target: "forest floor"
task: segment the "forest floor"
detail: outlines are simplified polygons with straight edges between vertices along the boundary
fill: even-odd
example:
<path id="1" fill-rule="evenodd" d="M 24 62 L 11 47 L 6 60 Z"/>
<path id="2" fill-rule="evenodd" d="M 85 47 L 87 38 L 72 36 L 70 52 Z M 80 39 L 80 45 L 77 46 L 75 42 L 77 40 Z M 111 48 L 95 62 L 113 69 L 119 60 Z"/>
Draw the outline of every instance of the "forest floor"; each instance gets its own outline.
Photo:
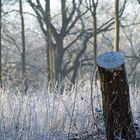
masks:
<path id="1" fill-rule="evenodd" d="M 105 130 L 104 126 L 102 108 L 102 103 L 101 99 L 100 87 L 98 83 L 97 86 L 93 85 L 93 90 L 91 95 L 91 87 L 90 80 L 86 82 L 78 82 L 77 85 L 72 88 L 71 91 L 67 90 L 67 86 L 66 85 L 61 95 L 59 90 L 54 90 L 50 92 L 49 88 L 45 85 L 39 89 L 35 89 L 32 87 L 29 88 L 26 96 L 22 94 L 18 88 L 8 88 L 0 91 L 0 140 L 106 140 Z M 131 103 L 132 111 L 134 115 L 135 122 L 140 125 L 140 92 L 138 89 L 130 88 Z"/>

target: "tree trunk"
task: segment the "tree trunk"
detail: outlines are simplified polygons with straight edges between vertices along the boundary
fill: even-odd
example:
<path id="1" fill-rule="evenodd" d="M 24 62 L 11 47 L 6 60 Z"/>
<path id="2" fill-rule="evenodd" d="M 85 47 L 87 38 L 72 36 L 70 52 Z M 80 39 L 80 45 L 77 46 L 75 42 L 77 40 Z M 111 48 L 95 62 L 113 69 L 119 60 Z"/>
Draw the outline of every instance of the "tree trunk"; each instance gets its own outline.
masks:
<path id="1" fill-rule="evenodd" d="M 50 0 L 46 0 L 46 11 L 45 9 L 46 13 L 46 24 L 47 34 L 46 39 L 47 45 L 46 49 L 47 61 L 47 68 L 48 76 L 48 80 L 50 83 L 51 88 L 53 88 L 56 80 L 55 64 L 55 56 L 56 58 L 55 54 L 55 50 L 56 51 L 54 47 L 53 48 L 52 39 L 51 24 L 51 17 L 50 4 Z"/>
<path id="2" fill-rule="evenodd" d="M 114 13 L 115 21 L 115 29 L 114 42 L 114 51 L 119 51 L 119 0 L 115 0 L 114 11 L 115 9 Z"/>
<path id="3" fill-rule="evenodd" d="M 63 59 L 64 55 L 63 40 L 61 36 L 57 38 L 56 41 L 56 45 L 55 60 L 55 65 L 56 77 L 56 81 L 59 83 L 61 83 L 64 77 L 63 76 L 62 70 L 63 66 Z"/>
<path id="4" fill-rule="evenodd" d="M 21 21 L 21 25 L 22 31 L 21 29 L 22 43 L 22 68 L 23 78 L 25 76 L 26 70 L 26 66 L 25 53 L 25 32 L 24 19 L 23 15 L 22 2 L 23 1 L 19 0 L 20 13 Z"/>
<path id="5" fill-rule="evenodd" d="M 96 63 L 97 49 L 97 12 L 98 0 L 96 2 L 96 4 L 94 0 L 92 0 L 93 6 L 94 4 L 92 15 L 94 21 L 93 25 L 94 37 L 94 43 L 93 41 L 94 45 L 94 60 L 95 66 L 96 68 Z"/>
<path id="6" fill-rule="evenodd" d="M 106 127 L 107 140 L 116 140 L 117 137 L 120 137 L 121 139 L 130 140 L 136 140 L 136 134 L 133 122 L 132 113 L 131 113 L 129 97 L 129 89 L 127 81 L 127 75 L 125 70 L 124 59 L 125 59 L 123 54 L 119 52 L 109 52 L 102 55 L 97 58 L 97 63 L 100 77 L 100 81 L 102 94 L 103 108 L 103 112 L 105 120 L 105 129 Z"/>
<path id="7" fill-rule="evenodd" d="M 25 95 L 28 88 L 27 83 L 26 68 L 26 54 L 25 39 L 25 27 L 23 13 L 22 0 L 19 0 L 19 8 L 20 12 L 21 24 L 21 30 L 22 44 L 22 51 L 21 55 L 22 63 L 22 80 L 24 80 L 24 87 L 23 92 L 25 92 Z"/>
<path id="8" fill-rule="evenodd" d="M 2 89 L 2 46 L 1 41 L 2 43 L 1 39 L 2 40 L 1 34 L 2 22 L 1 23 L 2 15 L 1 17 L 2 9 L 2 4 L 1 0 L 0 1 L 0 86 Z"/>

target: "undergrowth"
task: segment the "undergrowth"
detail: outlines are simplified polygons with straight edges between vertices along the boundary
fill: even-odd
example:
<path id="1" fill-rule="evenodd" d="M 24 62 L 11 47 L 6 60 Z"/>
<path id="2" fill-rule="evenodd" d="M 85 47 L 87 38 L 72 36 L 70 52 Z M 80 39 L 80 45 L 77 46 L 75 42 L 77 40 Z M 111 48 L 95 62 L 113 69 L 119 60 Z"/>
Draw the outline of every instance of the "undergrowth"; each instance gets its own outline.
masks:
<path id="1" fill-rule="evenodd" d="M 59 92 L 62 90 L 57 90 L 55 89 L 50 92 L 50 91 L 46 84 L 38 89 L 34 89 L 33 87 L 29 87 L 28 92 L 27 90 L 27 95 L 23 95 L 18 88 L 7 88 L 0 91 L 0 140 L 69 140 L 106 140 L 104 125 L 103 120 L 102 108 L 101 99 L 101 94 L 99 89 L 99 85 L 93 85 L 93 95 L 92 100 L 94 112 L 91 111 L 91 100 L 90 81 L 82 82 L 79 81 L 76 85 L 71 88 L 71 90 L 67 90 L 67 87 L 65 86 L 62 93 Z M 140 105 L 139 100 L 139 92 L 135 90 L 136 91 L 131 90 L 131 100 L 133 113 L 135 114 L 135 120 L 139 123 L 140 114 L 139 105 Z"/>

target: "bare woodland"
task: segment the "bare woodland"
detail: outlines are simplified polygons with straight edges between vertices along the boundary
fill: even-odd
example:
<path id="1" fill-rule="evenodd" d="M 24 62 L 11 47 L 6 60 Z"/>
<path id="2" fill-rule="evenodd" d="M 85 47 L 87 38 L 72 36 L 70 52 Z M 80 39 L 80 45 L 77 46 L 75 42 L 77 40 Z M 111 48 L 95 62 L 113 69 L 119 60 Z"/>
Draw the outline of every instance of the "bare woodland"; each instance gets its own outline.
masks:
<path id="1" fill-rule="evenodd" d="M 0 51 L 3 52 L 1 57 L 3 62 L 1 67 L 2 69 L 1 73 L 3 81 L 7 79 L 22 81 L 23 77 L 30 83 L 30 81 L 36 81 L 40 82 L 44 80 L 44 78 L 49 81 L 55 81 L 60 82 L 67 77 L 74 85 L 76 79 L 79 67 L 83 77 L 88 70 L 94 69 L 96 56 L 102 52 L 113 50 L 114 35 L 114 29 L 117 24 L 114 25 L 114 20 L 117 18 L 113 15 L 114 11 L 114 3 L 110 4 L 106 1 L 103 2 L 91 0 L 79 1 L 59 1 L 57 10 L 53 13 L 50 7 L 50 1 L 43 2 L 38 0 L 36 1 L 29 0 L 27 1 L 20 1 L 18 6 L 18 2 L 6 1 L 3 2 L 1 11 L 2 15 L 1 19 L 2 25 L 2 42 L 3 50 Z M 139 43 L 137 38 L 134 38 L 133 33 L 136 37 L 137 32 L 136 31 L 139 27 L 139 21 L 138 10 L 139 6 L 137 1 L 131 2 L 124 1 L 119 3 L 119 11 L 120 36 L 120 51 L 121 51 L 129 55 L 126 55 L 128 62 L 129 69 L 128 71 L 130 76 L 135 79 L 135 75 L 139 75 L 137 68 L 139 64 L 139 47 L 136 47 Z M 136 10 L 130 14 L 126 7 L 132 8 L 132 3 Z M 14 71 L 15 73 L 9 75 L 9 71 Z M 39 79 L 38 77 L 43 77 L 43 80 Z M 11 59 L 7 59 L 7 54 L 8 56 Z M 116 34 L 117 40 L 119 39 Z"/>
<path id="2" fill-rule="evenodd" d="M 22 139 L 26 140 L 35 139 L 48 140 L 55 139 L 60 140 L 64 139 L 73 140 L 77 139 L 86 140 L 91 139 L 98 140 L 107 139 L 103 125 L 102 102 L 97 64 L 95 59 L 103 53 L 111 51 L 121 51 L 125 56 L 126 77 L 130 90 L 130 100 L 135 96 L 135 101 L 139 102 L 140 72 L 140 37 L 139 33 L 140 29 L 140 0 L 110 0 L 49 0 L 0 0 L 0 78 L 1 94 L 0 103 L 1 107 L 0 124 L 5 127 L 0 127 L 0 139 L 10 139 L 14 140 Z M 12 118 L 7 118 L 2 116 L 6 116 L 13 111 Z M 139 117 L 139 111 L 132 108 L 132 115 L 136 111 Z M 28 127 L 28 132 L 24 132 L 24 128 Z M 136 105 L 132 99 L 131 106 Z M 5 105 L 8 108 L 6 113 L 4 109 Z M 37 118 L 39 124 L 35 123 Z M 41 113 L 44 115 L 41 120 Z M 116 140 L 120 140 L 121 138 L 116 138 Z M 14 129 L 9 133 L 10 129 Z M 41 105 L 44 108 L 41 110 Z M 98 113 L 98 118 L 95 117 Z M 81 104 L 82 109 L 79 108 Z M 5 131 L 8 133 L 1 133 Z M 139 122 L 140 120 L 134 119 Z M 16 109 L 14 112 L 14 106 Z"/>

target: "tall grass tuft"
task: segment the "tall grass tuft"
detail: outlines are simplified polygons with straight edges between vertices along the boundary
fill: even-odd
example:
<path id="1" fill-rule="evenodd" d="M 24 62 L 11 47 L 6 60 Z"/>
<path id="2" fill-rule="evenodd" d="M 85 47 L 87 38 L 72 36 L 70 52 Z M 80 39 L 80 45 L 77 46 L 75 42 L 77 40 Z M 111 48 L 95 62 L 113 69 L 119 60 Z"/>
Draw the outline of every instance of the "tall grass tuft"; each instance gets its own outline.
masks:
<path id="1" fill-rule="evenodd" d="M 90 81 L 83 82 L 79 80 L 76 85 L 69 90 L 65 86 L 62 93 L 58 90 L 54 89 L 51 93 L 49 89 L 45 84 L 38 89 L 34 89 L 33 87 L 29 87 L 28 91 L 26 96 L 21 93 L 18 88 L 7 88 L 3 90 L 0 90 L 0 140 L 69 140 L 75 139 L 84 140 L 106 140 L 105 134 L 102 111 L 101 96 L 100 90 L 98 90 L 93 86 L 93 93 L 92 100 L 94 111 L 94 115 L 91 108 L 91 90 Z M 131 100 L 133 112 L 134 112 L 136 121 L 140 124 L 140 112 L 139 108 L 140 102 L 139 102 L 140 93 L 131 90 Z M 97 84 L 97 85 L 99 89 L 99 84 Z"/>

